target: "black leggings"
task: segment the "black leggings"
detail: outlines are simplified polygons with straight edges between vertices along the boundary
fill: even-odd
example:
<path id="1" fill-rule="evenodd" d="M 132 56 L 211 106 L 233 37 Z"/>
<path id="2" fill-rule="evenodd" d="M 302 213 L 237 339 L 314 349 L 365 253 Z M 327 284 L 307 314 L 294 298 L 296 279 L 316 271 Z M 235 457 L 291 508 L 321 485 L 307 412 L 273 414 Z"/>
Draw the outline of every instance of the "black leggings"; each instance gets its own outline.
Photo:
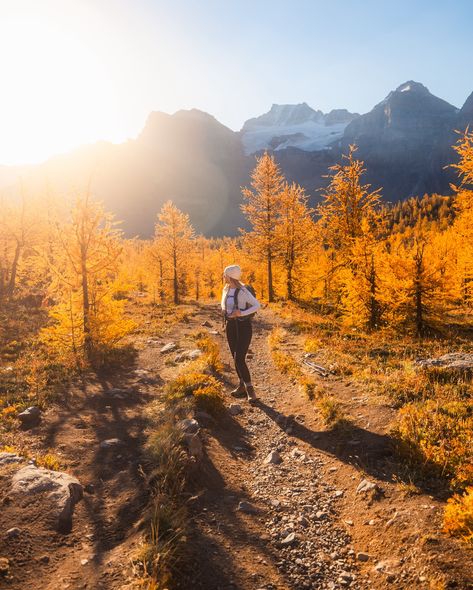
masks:
<path id="1" fill-rule="evenodd" d="M 232 320 L 228 320 L 226 324 L 226 332 L 228 344 L 234 360 L 236 370 L 241 382 L 247 383 L 251 383 L 251 377 L 245 360 L 252 337 L 252 324 L 251 320 L 247 320 L 241 321 L 234 319 Z"/>

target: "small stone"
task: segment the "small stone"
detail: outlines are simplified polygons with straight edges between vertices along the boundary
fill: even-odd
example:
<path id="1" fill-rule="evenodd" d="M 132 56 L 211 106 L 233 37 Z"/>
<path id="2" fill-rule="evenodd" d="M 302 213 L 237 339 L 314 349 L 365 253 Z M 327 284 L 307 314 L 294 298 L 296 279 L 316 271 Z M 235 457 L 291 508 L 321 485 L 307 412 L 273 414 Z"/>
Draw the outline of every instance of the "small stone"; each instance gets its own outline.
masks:
<path id="1" fill-rule="evenodd" d="M 367 479 L 363 479 L 359 484 L 356 490 L 357 494 L 361 493 L 365 493 L 375 489 L 377 487 L 375 483 L 368 480 Z"/>
<path id="2" fill-rule="evenodd" d="M 209 414 L 207 412 L 201 411 L 195 411 L 194 415 L 195 419 L 199 422 L 199 424 L 205 427 L 206 425 L 209 426 L 213 425 L 215 422 L 214 418 Z"/>
<path id="3" fill-rule="evenodd" d="M 89 560 L 86 558 L 85 558 L 81 560 L 81 565 L 84 566 L 88 564 Z"/>
<path id="4" fill-rule="evenodd" d="M 294 543 L 295 543 L 296 539 L 295 533 L 293 532 L 291 533 L 289 533 L 281 542 L 282 545 L 290 545 Z"/>
<path id="5" fill-rule="evenodd" d="M 328 514 L 324 511 L 317 511 L 316 515 L 316 519 L 321 520 L 323 520 L 327 518 L 328 516 Z"/>
<path id="6" fill-rule="evenodd" d="M 207 320 L 206 320 L 200 324 L 204 327 L 208 327 L 208 328 L 212 327 L 212 324 Z"/>
<path id="7" fill-rule="evenodd" d="M 267 456 L 264 461 L 265 464 L 279 464 L 283 461 L 282 460 L 281 456 L 277 450 L 272 450 Z"/>
<path id="8" fill-rule="evenodd" d="M 339 498 L 337 497 L 342 497 L 344 495 L 344 491 L 340 490 L 338 490 L 334 492 L 334 497 Z"/>
<path id="9" fill-rule="evenodd" d="M 49 563 L 50 559 L 48 555 L 44 555 L 39 558 L 39 562 L 45 564 Z"/>
<path id="10" fill-rule="evenodd" d="M 106 449 L 110 448 L 115 447 L 121 444 L 121 440 L 117 438 L 110 438 L 112 439 L 107 439 L 103 441 L 101 441 L 99 447 L 102 449 Z"/>
<path id="11" fill-rule="evenodd" d="M 35 406 L 31 406 L 19 414 L 18 415 L 18 419 L 20 420 L 22 427 L 26 429 L 31 428 L 39 424 L 41 420 L 41 411 L 39 407 Z"/>
<path id="12" fill-rule="evenodd" d="M 7 530 L 6 535 L 7 538 L 17 538 L 21 533 L 21 529 L 18 528 L 18 527 L 14 527 Z"/>
<path id="13" fill-rule="evenodd" d="M 346 582 L 351 582 L 353 579 L 353 575 L 347 572 L 342 572 L 340 575 L 340 579 Z"/>
<path id="14" fill-rule="evenodd" d="M 370 557 L 367 553 L 362 552 L 358 552 L 360 553 L 357 553 L 357 560 L 362 562 L 366 562 L 369 561 Z"/>
<path id="15" fill-rule="evenodd" d="M 84 487 L 84 491 L 89 494 L 94 494 L 95 492 L 95 488 L 94 484 L 90 483 Z"/>
<path id="16" fill-rule="evenodd" d="M 247 501 L 240 501 L 237 510 L 248 514 L 256 514 L 258 511 L 258 509 Z"/>
<path id="17" fill-rule="evenodd" d="M 349 519 L 347 519 L 344 521 L 347 525 L 351 526 L 355 525 L 354 524 L 353 520 Z"/>
<path id="18" fill-rule="evenodd" d="M 173 342 L 169 342 L 171 343 L 168 343 L 161 348 L 160 351 L 161 354 L 165 354 L 173 351 L 177 349 L 177 344 Z"/>
<path id="19" fill-rule="evenodd" d="M 303 528 L 307 528 L 309 525 L 309 521 L 304 517 L 302 516 L 298 518 L 298 521 Z"/>
<path id="20" fill-rule="evenodd" d="M 241 414 L 244 412 L 243 411 L 242 407 L 238 404 L 231 404 L 229 407 L 229 412 L 232 416 L 236 416 Z"/>

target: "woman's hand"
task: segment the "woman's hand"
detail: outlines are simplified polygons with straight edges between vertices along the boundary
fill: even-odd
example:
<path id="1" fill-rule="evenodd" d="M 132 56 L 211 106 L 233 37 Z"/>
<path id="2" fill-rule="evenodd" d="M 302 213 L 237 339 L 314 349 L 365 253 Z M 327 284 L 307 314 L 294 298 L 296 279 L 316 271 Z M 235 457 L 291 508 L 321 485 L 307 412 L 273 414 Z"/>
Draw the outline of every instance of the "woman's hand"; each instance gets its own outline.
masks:
<path id="1" fill-rule="evenodd" d="M 234 318 L 242 316 L 241 315 L 241 311 L 237 309 L 236 309 L 232 311 L 232 313 L 227 317 L 232 318 Z"/>

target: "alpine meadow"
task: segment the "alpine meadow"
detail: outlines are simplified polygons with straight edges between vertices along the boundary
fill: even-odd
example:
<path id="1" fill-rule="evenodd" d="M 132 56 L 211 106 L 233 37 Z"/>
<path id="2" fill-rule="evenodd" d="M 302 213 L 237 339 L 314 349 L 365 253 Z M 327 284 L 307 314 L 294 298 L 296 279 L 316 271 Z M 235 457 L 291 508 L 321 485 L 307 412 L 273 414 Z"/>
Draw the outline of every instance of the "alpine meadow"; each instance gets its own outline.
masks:
<path id="1" fill-rule="evenodd" d="M 0 44 L 4 43 L 6 96 L 0 119 L 0 371 L 0 588 L 15 590 L 259 590 L 473 589 L 473 93 L 464 101 L 471 42 L 466 25 L 473 15 L 470 3 L 459 1 L 455 14 L 439 3 L 388 5 L 310 2 L 221 5 L 205 0 L 198 8 L 189 2 L 72 2 L 22 0 L 0 7 Z M 419 82 L 395 83 L 419 75 L 450 99 L 440 99 Z M 272 98 L 283 101 L 257 117 L 248 117 Z M 394 88 L 372 108 L 373 100 L 388 87 Z M 436 38 L 444 35 L 449 49 L 437 47 Z M 173 113 L 149 112 L 149 104 Z M 298 102 L 308 97 L 320 110 Z"/>

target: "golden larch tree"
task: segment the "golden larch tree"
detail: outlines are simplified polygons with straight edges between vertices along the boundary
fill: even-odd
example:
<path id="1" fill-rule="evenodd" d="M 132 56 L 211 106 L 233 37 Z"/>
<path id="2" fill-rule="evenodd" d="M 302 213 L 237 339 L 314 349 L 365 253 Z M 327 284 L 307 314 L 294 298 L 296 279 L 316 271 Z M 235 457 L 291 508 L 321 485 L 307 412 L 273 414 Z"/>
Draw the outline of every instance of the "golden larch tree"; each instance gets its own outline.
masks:
<path id="1" fill-rule="evenodd" d="M 155 242 L 156 250 L 162 253 L 164 263 L 169 265 L 172 273 L 173 295 L 174 304 L 179 304 L 180 300 L 180 280 L 182 282 L 185 270 L 186 259 L 191 250 L 191 241 L 194 236 L 194 231 L 189 219 L 189 216 L 181 211 L 169 200 L 163 206 L 158 216 L 158 221 L 155 228 Z"/>
<path id="2" fill-rule="evenodd" d="M 46 250 L 45 254 L 54 277 L 50 290 L 51 296 L 57 303 L 49 312 L 54 321 L 44 332 L 44 337 L 52 347 L 72 350 L 76 358 L 81 357 L 81 351 L 87 360 L 98 359 L 97 355 L 116 345 L 132 328 L 132 323 L 124 318 L 123 302 L 114 299 L 113 294 L 118 288 L 116 281 L 122 249 L 121 242 L 121 232 L 116 228 L 111 215 L 107 214 L 99 203 L 93 202 L 88 194 L 78 197 L 71 212 L 69 220 L 57 220 L 52 226 L 54 247 Z"/>
<path id="3" fill-rule="evenodd" d="M 314 210 L 308 206 L 308 197 L 303 188 L 295 183 L 290 184 L 286 183 L 281 193 L 280 212 L 280 217 L 275 229 L 278 257 L 281 261 L 285 272 L 286 296 L 288 300 L 295 300 L 295 285 L 296 275 L 302 264 L 307 261 L 311 253 L 311 248 L 315 241 L 315 226 L 312 216 Z"/>
<path id="4" fill-rule="evenodd" d="M 257 159 L 257 164 L 251 175 L 251 189 L 247 188 L 242 189 L 243 198 L 247 201 L 241 207 L 244 214 L 252 225 L 252 232 L 245 234 L 248 249 L 257 257 L 265 261 L 267 272 L 268 298 L 270 302 L 274 301 L 273 274 L 273 262 L 278 252 L 278 239 L 276 228 L 280 220 L 281 210 L 281 194 L 284 187 L 284 178 L 273 156 L 267 153 Z"/>

